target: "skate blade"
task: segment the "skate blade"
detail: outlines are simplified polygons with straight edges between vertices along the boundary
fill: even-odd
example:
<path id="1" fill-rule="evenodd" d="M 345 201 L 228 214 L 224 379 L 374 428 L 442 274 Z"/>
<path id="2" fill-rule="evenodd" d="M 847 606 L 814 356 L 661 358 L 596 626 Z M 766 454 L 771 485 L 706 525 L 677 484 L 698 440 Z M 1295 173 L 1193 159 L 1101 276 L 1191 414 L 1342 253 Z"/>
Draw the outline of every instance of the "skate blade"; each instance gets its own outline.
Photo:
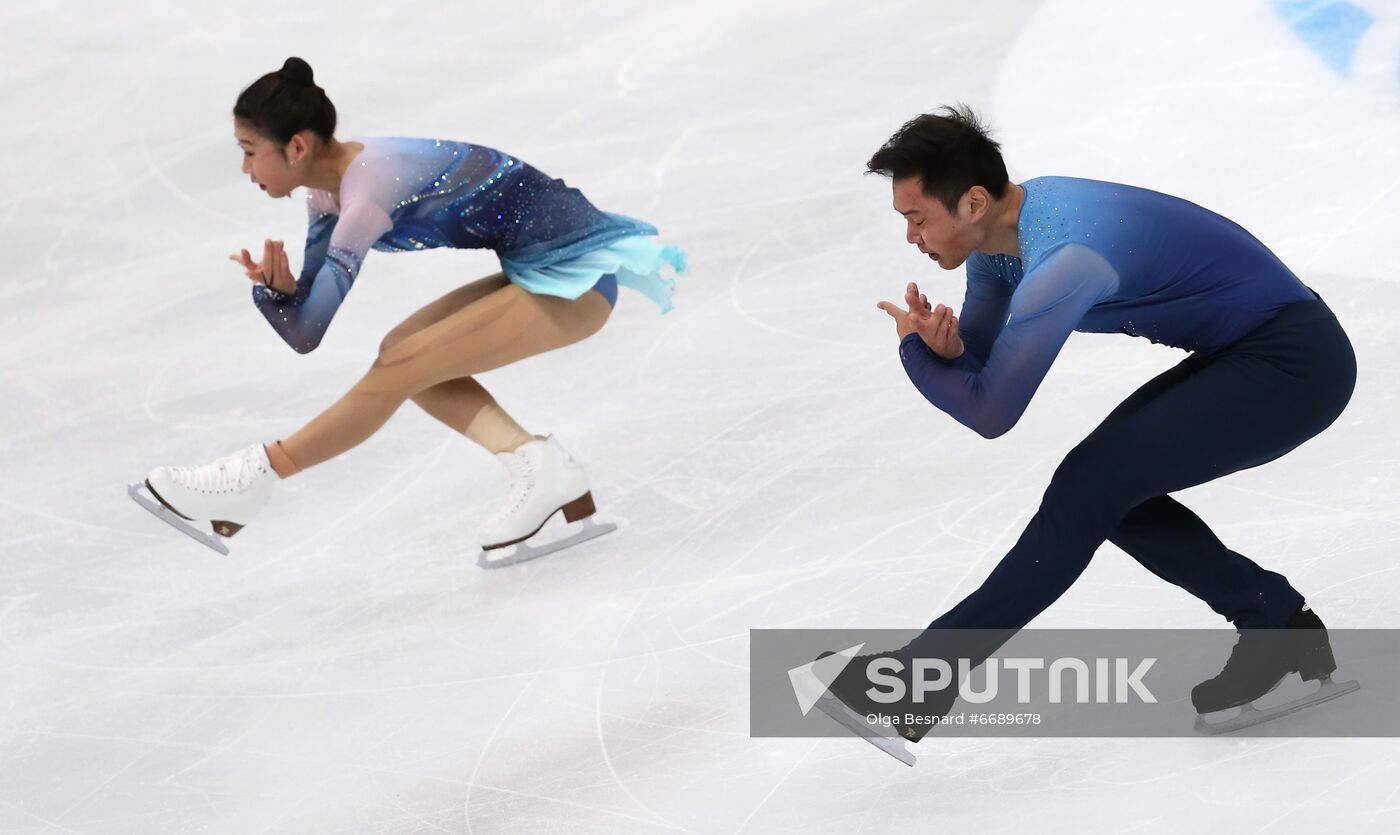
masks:
<path id="1" fill-rule="evenodd" d="M 841 725 L 886 754 L 911 767 L 917 763 L 917 757 L 908 747 L 904 739 L 886 737 L 877 733 L 875 729 L 855 714 L 840 700 L 828 693 L 817 700 L 816 707 Z"/>
<path id="2" fill-rule="evenodd" d="M 144 482 L 135 482 L 128 485 L 128 494 L 136 503 L 155 516 L 191 538 L 219 553 L 226 556 L 230 553 L 226 545 L 211 531 L 201 531 L 153 498 L 147 495 Z"/>
<path id="3" fill-rule="evenodd" d="M 519 564 L 543 557 L 602 536 L 617 530 L 617 524 L 610 522 L 598 522 L 591 516 L 581 520 L 581 527 L 572 534 L 551 542 L 534 544 L 528 540 L 505 548 L 487 550 L 483 549 L 479 554 L 477 564 L 484 569 L 497 569 Z"/>
<path id="4" fill-rule="evenodd" d="M 1351 693 L 1361 689 L 1358 681 L 1335 682 L 1329 676 L 1320 680 L 1320 686 L 1313 693 L 1271 708 L 1259 709 L 1250 704 L 1242 706 L 1238 715 L 1230 719 L 1214 722 L 1207 720 L 1205 715 L 1199 715 L 1195 722 L 1195 730 L 1199 733 L 1210 735 L 1227 734 L 1266 722 Z"/>

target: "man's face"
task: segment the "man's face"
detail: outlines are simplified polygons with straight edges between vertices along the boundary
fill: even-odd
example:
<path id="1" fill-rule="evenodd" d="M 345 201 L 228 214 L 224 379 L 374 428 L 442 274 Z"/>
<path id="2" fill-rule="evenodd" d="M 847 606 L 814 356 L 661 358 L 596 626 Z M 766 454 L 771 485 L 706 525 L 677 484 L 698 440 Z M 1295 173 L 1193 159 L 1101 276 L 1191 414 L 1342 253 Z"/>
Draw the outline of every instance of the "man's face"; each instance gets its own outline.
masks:
<path id="1" fill-rule="evenodd" d="M 964 195 L 959 205 L 959 213 L 950 213 L 941 200 L 923 194 L 921 179 L 916 176 L 892 180 L 893 208 L 904 217 L 906 224 L 906 240 L 946 270 L 952 270 L 962 265 L 975 248 L 978 240 L 977 230 L 967 215 L 968 196 Z"/>

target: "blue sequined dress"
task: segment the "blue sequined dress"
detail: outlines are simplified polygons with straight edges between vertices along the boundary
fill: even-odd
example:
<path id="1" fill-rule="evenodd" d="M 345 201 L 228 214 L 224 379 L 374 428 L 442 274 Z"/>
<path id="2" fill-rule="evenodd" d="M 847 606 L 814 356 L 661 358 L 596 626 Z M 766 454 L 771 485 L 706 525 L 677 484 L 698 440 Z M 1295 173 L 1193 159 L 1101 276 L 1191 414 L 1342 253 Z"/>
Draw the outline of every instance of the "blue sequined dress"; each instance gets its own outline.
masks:
<path id="1" fill-rule="evenodd" d="M 342 180 L 339 200 L 327 191 L 311 190 L 308 195 L 308 232 L 304 263 L 293 295 L 258 286 L 253 288 L 253 301 L 286 342 L 302 354 L 316 348 L 353 283 L 370 248 L 394 253 L 440 247 L 494 249 L 509 280 L 530 292 L 574 299 L 593 288 L 604 276 L 615 276 L 617 284 L 645 294 L 665 312 L 670 309 L 675 280 L 661 274 L 668 264 L 677 274 L 686 272 L 685 255 L 678 249 L 652 240 L 658 230 L 643 221 L 598 210 L 578 191 L 509 155 L 484 146 L 434 139 L 355 137 L 365 147 L 352 161 Z"/>

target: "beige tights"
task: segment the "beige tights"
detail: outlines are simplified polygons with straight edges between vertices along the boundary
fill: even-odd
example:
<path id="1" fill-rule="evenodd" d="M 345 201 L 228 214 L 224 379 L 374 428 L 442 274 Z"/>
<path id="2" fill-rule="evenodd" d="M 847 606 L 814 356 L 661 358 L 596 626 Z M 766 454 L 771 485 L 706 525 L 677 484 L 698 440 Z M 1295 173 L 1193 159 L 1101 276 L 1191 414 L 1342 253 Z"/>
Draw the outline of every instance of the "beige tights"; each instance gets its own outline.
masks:
<path id="1" fill-rule="evenodd" d="M 385 337 L 374 365 L 348 393 L 292 436 L 266 446 L 273 468 L 284 478 L 337 456 L 364 441 L 377 431 L 405 400 L 412 399 L 430 415 L 493 453 L 510 451 L 533 438 L 506 413 L 472 375 L 577 342 L 598 331 L 609 317 L 612 307 L 601 293 L 591 290 L 576 300 L 532 294 L 508 282 L 504 275 L 496 274 L 452 291 L 413 314 Z"/>

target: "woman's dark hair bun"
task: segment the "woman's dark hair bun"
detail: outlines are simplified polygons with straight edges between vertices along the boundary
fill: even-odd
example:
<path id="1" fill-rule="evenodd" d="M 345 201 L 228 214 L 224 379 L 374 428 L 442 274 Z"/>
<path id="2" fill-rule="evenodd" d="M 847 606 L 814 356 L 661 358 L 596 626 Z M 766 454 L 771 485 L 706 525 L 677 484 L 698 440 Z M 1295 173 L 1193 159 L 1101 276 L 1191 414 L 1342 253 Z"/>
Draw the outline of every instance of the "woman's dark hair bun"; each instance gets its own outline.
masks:
<path id="1" fill-rule="evenodd" d="M 309 64 L 299 57 L 292 56 L 286 59 L 279 73 L 286 81 L 305 86 L 314 86 L 313 71 Z"/>
<path id="2" fill-rule="evenodd" d="M 296 134 L 304 130 L 311 130 L 323 141 L 332 140 L 336 125 L 336 111 L 323 89 L 316 85 L 310 65 L 300 57 L 288 57 L 280 70 L 267 73 L 241 92 L 236 101 L 233 111 L 234 118 L 246 121 L 253 130 L 283 146 Z"/>

